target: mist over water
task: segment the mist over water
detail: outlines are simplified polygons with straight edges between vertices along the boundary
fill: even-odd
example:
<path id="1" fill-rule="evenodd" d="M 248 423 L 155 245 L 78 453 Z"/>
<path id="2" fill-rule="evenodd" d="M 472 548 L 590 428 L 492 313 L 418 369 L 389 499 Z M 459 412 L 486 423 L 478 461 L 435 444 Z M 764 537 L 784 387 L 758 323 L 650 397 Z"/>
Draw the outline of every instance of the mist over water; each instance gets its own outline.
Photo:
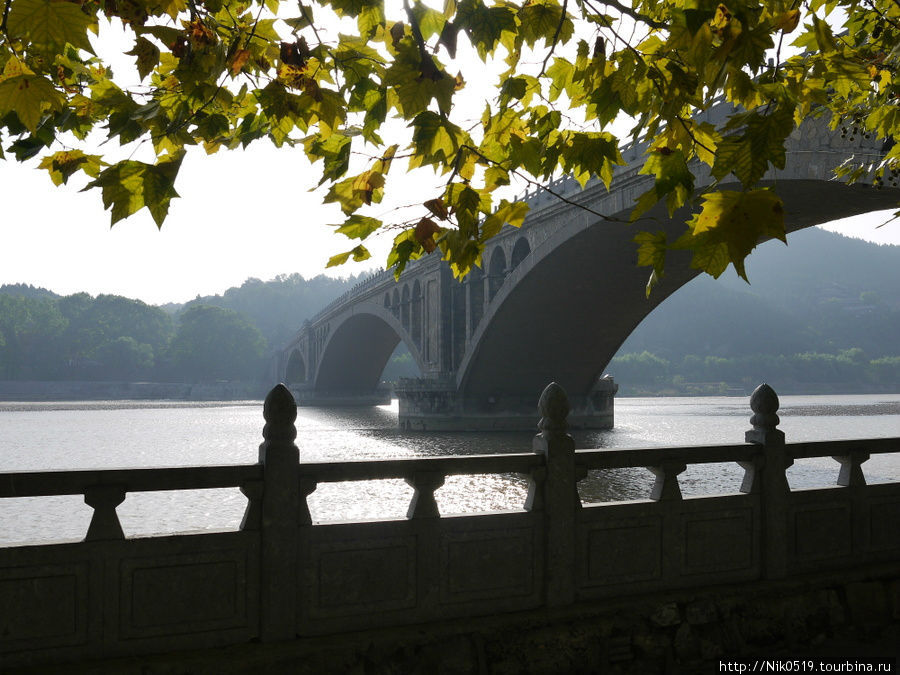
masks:
<path id="1" fill-rule="evenodd" d="M 166 401 L 98 401 L 79 403 L 0 403 L 0 472 L 256 463 L 263 423 L 261 402 L 193 403 Z M 352 409 L 300 408 L 296 424 L 301 461 L 328 461 L 464 454 L 530 452 L 533 432 L 411 433 L 398 431 L 396 401 L 392 406 Z M 742 443 L 751 413 L 747 397 L 621 398 L 616 400 L 616 426 L 613 430 L 574 433 L 577 448 L 617 448 Z M 781 396 L 780 425 L 789 442 L 900 436 L 900 395 L 860 395 L 852 396 Z M 130 493 L 117 511 L 127 536 L 238 528 L 247 501 L 237 488 L 183 492 Z M 77 541 L 84 537 L 92 513 L 80 497 L 0 499 L 0 546 L 42 541 Z M 315 521 L 404 516 L 413 492 L 403 481 L 374 481 L 363 483 L 321 484 L 308 500 Z M 528 488 L 523 476 L 450 476 L 436 495 L 442 514 L 521 508 Z M 578 487 L 584 502 L 647 498 L 654 477 L 644 468 L 592 472 Z M 690 466 L 678 477 L 684 496 L 737 492 L 744 472 L 734 464 Z M 839 465 L 829 458 L 799 461 L 787 472 L 793 489 L 834 485 Z M 869 483 L 900 480 L 900 456 L 874 456 L 862 466 Z"/>

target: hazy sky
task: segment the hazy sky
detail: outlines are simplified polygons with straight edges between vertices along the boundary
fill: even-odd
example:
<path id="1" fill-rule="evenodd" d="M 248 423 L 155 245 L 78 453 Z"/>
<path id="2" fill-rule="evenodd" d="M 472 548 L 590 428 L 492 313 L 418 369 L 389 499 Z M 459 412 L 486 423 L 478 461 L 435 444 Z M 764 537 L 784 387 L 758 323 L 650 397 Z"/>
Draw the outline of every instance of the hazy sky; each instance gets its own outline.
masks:
<path id="1" fill-rule="evenodd" d="M 141 299 L 149 303 L 182 302 L 200 295 L 220 293 L 252 276 L 267 280 L 279 274 L 299 273 L 309 278 L 323 272 L 329 256 L 351 249 L 355 244 L 326 226 L 343 220 L 337 206 L 322 204 L 323 191 L 310 192 L 320 177 L 320 166 L 310 167 L 299 149 L 279 149 L 262 142 L 247 150 L 221 151 L 212 157 L 195 148 L 185 159 L 176 186 L 181 198 L 172 201 L 168 219 L 160 232 L 145 209 L 110 229 L 108 213 L 103 210 L 99 191 L 78 192 L 84 182 L 73 176 L 72 185 L 55 188 L 46 172 L 35 168 L 37 162 L 20 165 L 12 159 L 0 162 L 0 190 L 4 207 L 0 225 L 0 283 L 30 283 L 64 295 L 84 290 L 92 294 L 112 293 Z M 890 212 L 858 218 L 840 228 L 847 233 L 878 242 L 900 244 L 900 221 L 876 230 Z M 494 76 L 481 64 L 466 70 L 468 100 L 455 111 L 476 119 L 485 100 L 479 93 Z M 428 174 L 411 180 L 395 165 L 387 183 L 402 180 L 401 199 L 419 203 L 432 195 L 442 181 Z M 100 39 L 91 39 L 101 56 L 118 55 L 117 73 L 133 66 L 121 60 L 121 52 L 130 48 L 130 37 L 103 28 Z M 383 264 L 393 233 L 367 244 L 374 255 L 367 263 L 345 265 L 326 272 L 341 277 Z M 390 218 L 389 208 L 372 214 Z"/>

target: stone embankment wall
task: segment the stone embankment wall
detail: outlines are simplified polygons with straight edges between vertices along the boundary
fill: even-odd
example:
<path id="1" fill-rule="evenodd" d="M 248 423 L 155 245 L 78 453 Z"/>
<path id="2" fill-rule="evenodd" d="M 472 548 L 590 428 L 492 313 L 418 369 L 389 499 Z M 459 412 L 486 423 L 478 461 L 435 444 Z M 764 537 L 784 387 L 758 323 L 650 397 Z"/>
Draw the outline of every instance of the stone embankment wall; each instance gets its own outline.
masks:
<path id="1" fill-rule="evenodd" d="M 220 649 L 65 666 L 68 675 L 237 675 L 286 672 L 293 675 L 402 673 L 519 675 L 525 673 L 557 674 L 722 673 L 720 663 L 739 658 L 795 659 L 881 657 L 900 658 L 900 570 L 883 569 L 846 579 L 822 577 L 789 582 L 712 588 L 702 593 L 659 594 L 608 602 L 600 609 L 594 604 L 508 616 L 496 616 L 263 645 L 257 643 Z M 37 675 L 42 669 L 17 669 L 8 675 Z"/>
<path id="2" fill-rule="evenodd" d="M 196 400 L 201 401 L 263 399 L 267 390 L 265 385 L 255 382 L 218 382 L 193 384 L 182 383 L 84 381 L 0 381 L 0 401 L 130 400 Z"/>

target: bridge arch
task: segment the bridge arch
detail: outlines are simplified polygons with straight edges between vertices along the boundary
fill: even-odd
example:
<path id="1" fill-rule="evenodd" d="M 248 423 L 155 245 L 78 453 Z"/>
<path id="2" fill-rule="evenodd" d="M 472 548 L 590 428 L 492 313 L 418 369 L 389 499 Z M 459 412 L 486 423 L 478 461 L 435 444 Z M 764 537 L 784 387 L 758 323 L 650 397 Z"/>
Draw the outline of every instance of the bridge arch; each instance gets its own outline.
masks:
<path id="1" fill-rule="evenodd" d="M 412 342 L 418 350 L 422 350 L 423 318 L 422 310 L 423 304 L 423 297 L 421 285 L 419 279 L 416 279 L 413 286 L 412 297 L 411 316 L 412 328 L 411 332 Z"/>
<path id="2" fill-rule="evenodd" d="M 516 241 L 511 254 L 511 269 L 515 269 L 520 263 L 524 261 L 531 251 L 531 247 L 529 241 L 525 236 L 521 236 Z"/>
<path id="3" fill-rule="evenodd" d="M 469 400 L 484 400 L 541 390 L 551 379 L 559 382 L 572 395 L 586 394 L 625 339 L 654 308 L 699 273 L 690 268 L 690 253 L 674 251 L 667 258 L 665 277 L 647 300 L 644 293 L 649 269 L 636 265 L 633 229 L 616 222 L 596 222 L 587 211 L 576 215 L 537 247 L 511 272 L 502 287 L 496 289 L 482 319 L 471 338 L 470 347 L 457 370 L 457 390 Z M 816 177 L 778 180 L 778 191 L 785 203 L 787 230 L 791 232 L 837 219 L 890 207 L 896 200 L 896 191 L 889 195 L 864 185 L 847 185 Z M 671 241 L 680 234 L 687 213 L 677 213 L 670 219 L 662 208 L 648 214 Z M 629 208 L 614 214 L 614 218 L 627 219 Z M 821 172 L 821 167 L 811 165 L 810 171 Z M 795 162 L 808 162 L 808 158 L 796 158 Z"/>
<path id="4" fill-rule="evenodd" d="M 306 365 L 300 350 L 295 348 L 290 353 L 285 370 L 285 383 L 289 385 L 294 384 L 299 384 L 305 382 L 307 377 L 307 372 Z"/>
<path id="5" fill-rule="evenodd" d="M 492 301 L 495 297 L 504 283 L 507 273 L 506 255 L 502 246 L 498 245 L 493 250 L 491 254 L 488 269 L 488 300 Z"/>
<path id="6" fill-rule="evenodd" d="M 474 266 L 470 271 L 466 281 L 468 286 L 469 298 L 469 335 L 473 334 L 481 320 L 484 313 L 485 298 L 484 294 L 485 290 L 485 285 L 484 281 L 485 277 L 483 270 L 479 266 Z"/>
<path id="7" fill-rule="evenodd" d="M 393 290 L 392 297 L 391 310 L 395 318 L 399 319 L 400 315 L 400 296 L 399 292 L 396 288 Z"/>
<path id="8" fill-rule="evenodd" d="M 406 344 L 420 371 L 425 371 L 419 348 L 414 344 L 410 334 L 402 325 L 393 308 L 387 309 L 375 302 L 366 302 L 358 305 L 331 320 L 331 330 L 321 350 L 321 355 L 314 377 L 314 390 L 321 393 L 370 392 L 376 389 L 388 360 L 401 340 Z"/>
<path id="9" fill-rule="evenodd" d="M 406 332 L 410 332 L 410 313 L 411 307 L 410 288 L 407 282 L 403 287 L 401 298 L 401 306 L 400 310 L 401 320 L 401 325 Z"/>

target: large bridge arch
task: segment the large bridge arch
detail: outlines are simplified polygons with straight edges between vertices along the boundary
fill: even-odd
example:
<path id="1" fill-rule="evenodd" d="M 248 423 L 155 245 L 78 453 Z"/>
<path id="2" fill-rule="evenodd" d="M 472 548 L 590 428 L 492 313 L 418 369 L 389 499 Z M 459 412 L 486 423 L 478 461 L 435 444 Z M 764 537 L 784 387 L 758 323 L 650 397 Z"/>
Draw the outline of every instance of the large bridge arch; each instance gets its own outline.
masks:
<path id="1" fill-rule="evenodd" d="M 636 266 L 635 228 L 619 222 L 598 222 L 585 210 L 536 247 L 511 273 L 490 303 L 472 338 L 470 347 L 457 372 L 457 389 L 469 401 L 493 400 L 530 391 L 539 392 L 551 379 L 559 382 L 571 395 L 585 395 L 627 337 L 653 309 L 699 273 L 689 267 L 690 253 L 672 251 L 667 259 L 666 275 L 647 300 L 644 290 L 650 269 Z M 787 231 L 791 232 L 830 221 L 890 207 L 897 199 L 897 191 L 877 191 L 866 185 L 849 185 L 816 178 L 778 181 L 778 191 L 785 203 Z M 657 222 L 641 224 L 641 229 L 666 231 L 670 241 L 680 234 L 687 214 L 677 213 L 670 220 L 663 210 L 655 210 L 649 215 Z M 614 215 L 626 221 L 631 206 Z"/>
<path id="2" fill-rule="evenodd" d="M 331 329 L 323 346 L 313 381 L 314 390 L 321 393 L 364 392 L 374 391 L 380 382 L 380 377 L 392 353 L 401 341 L 405 343 L 420 370 L 424 368 L 419 348 L 415 345 L 411 335 L 403 326 L 393 307 L 389 309 L 374 302 L 358 304 L 350 311 L 333 319 L 330 323 Z"/>

